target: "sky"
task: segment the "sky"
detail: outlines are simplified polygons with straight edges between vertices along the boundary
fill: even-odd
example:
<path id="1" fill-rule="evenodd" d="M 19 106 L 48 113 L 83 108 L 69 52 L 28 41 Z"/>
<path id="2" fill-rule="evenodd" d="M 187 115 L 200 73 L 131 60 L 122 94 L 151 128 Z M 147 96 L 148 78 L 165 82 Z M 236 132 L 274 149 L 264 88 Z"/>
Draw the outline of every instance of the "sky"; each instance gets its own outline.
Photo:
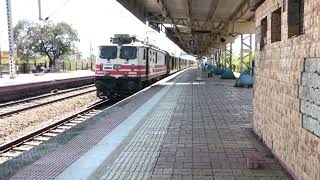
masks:
<path id="1" fill-rule="evenodd" d="M 90 53 L 90 41 L 95 53 L 98 45 L 102 45 L 108 43 L 111 36 L 116 33 L 121 35 L 121 33 L 135 35 L 141 39 L 144 39 L 147 35 L 151 39 L 150 41 L 162 49 L 166 50 L 177 55 L 180 55 L 181 49 L 168 39 L 166 38 L 164 33 L 160 34 L 154 32 L 149 28 L 123 7 L 115 0 L 41 0 L 42 6 L 42 17 L 44 18 L 50 16 L 49 20 L 56 22 L 64 21 L 71 25 L 76 31 L 77 29 L 80 41 L 77 45 L 80 52 L 86 57 L 88 57 Z M 26 19 L 32 21 L 39 22 L 38 7 L 38 0 L 11 0 L 13 26 L 20 20 Z M 8 49 L 8 44 L 7 23 L 5 0 L 0 0 L 0 45 L 1 49 L 6 50 Z M 240 42 L 238 39 L 233 47 L 236 54 L 239 50 Z"/>

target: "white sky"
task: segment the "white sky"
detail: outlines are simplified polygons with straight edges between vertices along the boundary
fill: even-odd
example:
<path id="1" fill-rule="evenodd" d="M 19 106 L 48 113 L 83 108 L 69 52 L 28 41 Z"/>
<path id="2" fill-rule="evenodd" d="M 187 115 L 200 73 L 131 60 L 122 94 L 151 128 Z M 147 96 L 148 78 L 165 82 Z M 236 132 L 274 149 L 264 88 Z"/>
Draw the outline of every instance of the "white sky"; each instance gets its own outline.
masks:
<path id="1" fill-rule="evenodd" d="M 133 15 L 114 0 L 42 0 L 42 17 L 44 18 L 50 16 L 50 20 L 55 22 L 64 21 L 70 24 L 73 28 L 77 30 L 80 40 L 78 47 L 79 51 L 83 52 L 84 56 L 88 56 L 90 51 L 90 40 L 94 48 L 99 45 L 108 43 L 112 35 L 116 33 L 123 33 L 136 35 L 142 39 L 146 36 L 146 32 L 151 30 L 147 29 L 145 25 L 136 18 Z M 12 16 L 14 25 L 20 20 L 24 19 L 39 22 L 38 17 L 38 0 L 11 0 L 12 6 Z M 0 0 L 0 45 L 2 49 L 7 50 L 8 48 L 7 22 L 5 0 Z M 176 54 L 176 55 L 180 55 L 181 50 L 176 45 L 166 38 L 164 34 L 150 33 L 149 34 L 152 38 L 151 42 L 163 49 Z M 240 41 L 238 40 L 233 47 L 236 54 L 239 51 Z"/>

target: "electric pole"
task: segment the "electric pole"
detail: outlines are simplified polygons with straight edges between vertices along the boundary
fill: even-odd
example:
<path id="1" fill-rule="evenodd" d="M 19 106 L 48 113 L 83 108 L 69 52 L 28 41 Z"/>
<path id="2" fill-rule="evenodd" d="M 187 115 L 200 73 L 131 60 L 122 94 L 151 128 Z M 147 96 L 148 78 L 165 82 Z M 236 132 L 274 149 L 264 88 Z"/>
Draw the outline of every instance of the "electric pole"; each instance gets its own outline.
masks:
<path id="1" fill-rule="evenodd" d="M 38 8 L 39 18 L 40 22 L 42 19 L 43 21 L 42 16 L 41 4 L 41 0 L 38 0 Z"/>
<path id="2" fill-rule="evenodd" d="M 0 45 L 0 78 L 2 78 L 2 57 L 1 44 Z"/>
<path id="3" fill-rule="evenodd" d="M 92 43 L 90 39 L 90 67 L 92 72 L 93 64 L 93 60 L 92 47 Z"/>
<path id="4" fill-rule="evenodd" d="M 14 41 L 13 34 L 12 21 L 11 4 L 11 0 L 6 0 L 7 14 L 8 33 L 9 45 L 9 66 L 10 78 L 15 78 L 16 74 L 15 66 L 14 55 Z"/>

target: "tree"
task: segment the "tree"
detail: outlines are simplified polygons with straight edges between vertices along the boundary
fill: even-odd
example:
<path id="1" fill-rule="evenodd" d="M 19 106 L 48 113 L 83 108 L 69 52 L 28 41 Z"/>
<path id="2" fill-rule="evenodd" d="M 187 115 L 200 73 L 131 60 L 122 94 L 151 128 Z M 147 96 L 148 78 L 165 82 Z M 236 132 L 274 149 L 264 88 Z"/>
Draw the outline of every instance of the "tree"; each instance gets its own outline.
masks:
<path id="1" fill-rule="evenodd" d="M 15 26 L 15 30 L 16 44 L 17 50 L 21 56 L 40 55 L 44 55 L 48 57 L 49 61 L 49 67 L 51 68 L 55 64 L 56 60 L 65 55 L 70 54 L 76 50 L 75 44 L 79 39 L 77 33 L 71 26 L 66 23 L 62 22 L 55 24 L 50 22 L 45 24 L 33 23 L 26 21 L 21 21 Z"/>
<path id="2" fill-rule="evenodd" d="M 30 27 L 33 26 L 30 22 L 23 20 L 24 21 L 19 21 L 17 25 L 14 28 L 14 40 L 16 45 L 17 55 L 20 59 L 20 60 L 28 62 L 30 58 L 34 57 L 36 55 L 32 47 L 33 42 L 29 35 L 31 30 Z"/>

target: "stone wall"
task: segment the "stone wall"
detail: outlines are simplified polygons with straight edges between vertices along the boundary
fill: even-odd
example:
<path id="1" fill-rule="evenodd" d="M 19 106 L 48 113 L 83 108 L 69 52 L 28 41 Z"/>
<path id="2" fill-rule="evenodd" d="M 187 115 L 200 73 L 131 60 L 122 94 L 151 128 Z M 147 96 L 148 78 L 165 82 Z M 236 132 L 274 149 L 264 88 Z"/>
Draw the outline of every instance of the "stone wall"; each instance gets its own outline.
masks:
<path id="1" fill-rule="evenodd" d="M 267 145 L 279 159 L 287 168 L 296 179 L 309 180 L 320 180 L 320 140 L 319 136 L 320 102 L 320 65 L 320 32 L 320 0 L 304 0 L 303 34 L 288 38 L 288 0 L 267 0 L 256 9 L 256 56 L 255 69 L 256 82 L 254 92 L 254 107 L 253 124 L 255 133 L 263 139 Z M 271 37 L 272 13 L 279 9 L 281 7 L 281 41 L 272 42 Z M 267 43 L 260 50 L 261 32 L 261 21 L 267 16 Z M 319 70 L 314 70 L 316 66 Z"/>

